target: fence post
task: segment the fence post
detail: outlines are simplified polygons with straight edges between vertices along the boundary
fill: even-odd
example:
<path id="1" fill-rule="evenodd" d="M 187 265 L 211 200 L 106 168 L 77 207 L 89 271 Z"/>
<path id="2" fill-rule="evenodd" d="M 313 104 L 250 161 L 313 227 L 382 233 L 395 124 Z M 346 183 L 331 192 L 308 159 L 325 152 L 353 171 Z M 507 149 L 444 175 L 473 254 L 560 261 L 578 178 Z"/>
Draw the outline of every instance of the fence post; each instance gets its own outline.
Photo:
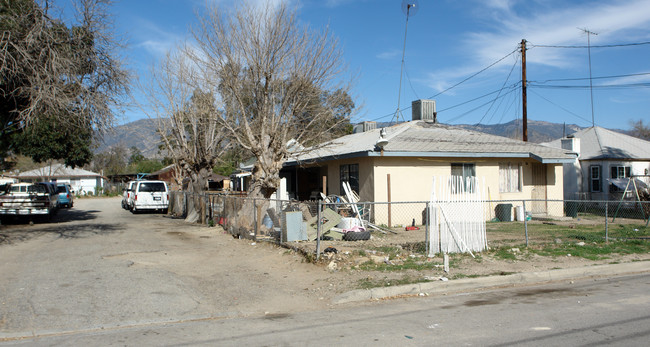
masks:
<path id="1" fill-rule="evenodd" d="M 257 238 L 258 228 L 257 220 L 257 207 L 256 200 L 257 199 L 253 198 L 253 214 L 254 222 L 253 226 L 254 230 L 254 239 L 256 242 Z"/>
<path id="2" fill-rule="evenodd" d="M 430 206 L 430 202 L 428 201 L 426 202 L 425 225 L 425 250 L 427 257 L 430 253 L 429 237 L 430 219 L 430 210 L 429 212 Z"/>
<path id="3" fill-rule="evenodd" d="M 317 219 L 317 230 L 316 251 L 316 260 L 320 260 L 320 253 L 321 225 L 321 218 L 322 200 L 318 200 Z"/>
<path id="4" fill-rule="evenodd" d="M 528 233 L 528 227 L 527 220 L 528 222 L 527 216 L 525 200 L 522 201 L 522 202 L 524 213 L 524 218 L 525 234 L 526 246 L 527 248 L 529 244 Z"/>
<path id="5" fill-rule="evenodd" d="M 605 204 L 605 235 L 606 243 L 608 243 L 608 202 L 606 199 Z"/>

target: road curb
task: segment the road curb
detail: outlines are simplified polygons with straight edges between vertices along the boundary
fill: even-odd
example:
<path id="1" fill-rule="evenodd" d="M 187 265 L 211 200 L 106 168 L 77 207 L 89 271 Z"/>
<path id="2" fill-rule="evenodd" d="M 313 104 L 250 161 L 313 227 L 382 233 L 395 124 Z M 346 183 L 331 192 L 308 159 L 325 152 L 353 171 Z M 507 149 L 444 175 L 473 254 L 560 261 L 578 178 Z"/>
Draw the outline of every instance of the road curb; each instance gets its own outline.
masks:
<path id="1" fill-rule="evenodd" d="M 508 286 L 537 284 L 572 279 L 626 275 L 637 273 L 650 272 L 650 261 L 640 261 L 631 263 L 599 265 L 584 267 L 552 270 L 540 272 L 519 273 L 501 276 L 494 276 L 443 281 L 439 281 L 390 287 L 382 287 L 350 291 L 337 296 L 331 301 L 335 305 L 361 301 L 376 300 L 405 295 L 435 295 L 473 290 L 477 290 Z"/>

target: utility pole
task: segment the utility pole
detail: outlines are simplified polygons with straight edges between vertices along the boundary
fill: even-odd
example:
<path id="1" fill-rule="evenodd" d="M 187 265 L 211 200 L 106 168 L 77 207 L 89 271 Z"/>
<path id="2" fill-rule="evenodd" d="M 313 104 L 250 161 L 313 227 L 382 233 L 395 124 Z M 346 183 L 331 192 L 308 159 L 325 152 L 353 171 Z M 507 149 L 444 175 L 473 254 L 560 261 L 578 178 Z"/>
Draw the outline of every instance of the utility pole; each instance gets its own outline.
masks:
<path id="1" fill-rule="evenodd" d="M 590 80 L 589 78 L 590 84 L 590 93 L 591 103 L 592 123 L 592 127 L 595 127 L 594 112 L 593 88 L 592 79 L 591 56 L 590 45 L 590 35 L 598 35 L 597 33 L 593 32 L 590 31 L 585 28 L 577 28 L 587 34 L 588 42 L 588 54 L 589 68 Z"/>
<path id="2" fill-rule="evenodd" d="M 522 111 L 523 133 L 523 141 L 528 142 L 527 116 L 527 102 L 526 79 L 526 40 L 522 39 L 521 43 L 522 71 Z"/>

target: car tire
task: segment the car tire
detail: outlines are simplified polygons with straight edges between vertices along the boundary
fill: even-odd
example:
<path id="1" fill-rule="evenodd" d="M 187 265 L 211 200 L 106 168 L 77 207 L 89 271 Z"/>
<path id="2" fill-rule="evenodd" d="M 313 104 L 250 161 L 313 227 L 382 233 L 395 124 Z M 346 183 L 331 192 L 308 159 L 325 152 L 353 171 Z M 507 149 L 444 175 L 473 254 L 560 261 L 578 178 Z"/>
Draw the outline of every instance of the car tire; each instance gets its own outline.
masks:
<path id="1" fill-rule="evenodd" d="M 348 232 L 343 235 L 343 240 L 348 241 L 369 240 L 370 238 L 370 231 L 364 231 L 360 232 Z"/>

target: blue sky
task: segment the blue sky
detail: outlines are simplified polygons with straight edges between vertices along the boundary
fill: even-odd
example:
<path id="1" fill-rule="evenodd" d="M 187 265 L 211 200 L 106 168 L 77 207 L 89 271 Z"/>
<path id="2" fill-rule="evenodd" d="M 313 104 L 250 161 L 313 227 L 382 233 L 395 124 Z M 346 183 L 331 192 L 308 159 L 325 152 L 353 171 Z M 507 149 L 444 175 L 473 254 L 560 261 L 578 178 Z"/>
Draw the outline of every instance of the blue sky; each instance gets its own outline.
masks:
<path id="1" fill-rule="evenodd" d="M 400 101 L 401 119 L 410 120 L 410 104 L 414 99 L 436 99 L 439 121 L 448 124 L 505 123 L 522 117 L 521 96 L 521 55 L 518 48 L 522 39 L 527 39 L 528 119 L 591 126 L 592 122 L 592 107 L 589 76 L 589 57 L 587 48 L 560 48 L 544 46 L 587 46 L 587 35 L 580 29 L 586 29 L 598 35 L 590 35 L 593 103 L 593 116 L 596 125 L 611 128 L 628 129 L 630 120 L 650 121 L 650 44 L 624 45 L 650 42 L 650 0 L 567 1 L 563 0 L 417 0 L 417 12 L 409 18 Z M 356 77 L 352 94 L 359 109 L 353 120 L 391 121 L 398 107 L 398 96 L 406 17 L 401 8 L 402 0 L 306 0 L 300 1 L 288 0 L 289 4 L 297 9 L 300 20 L 314 29 L 321 29 L 328 25 L 340 41 L 350 73 Z M 195 21 L 195 13 L 205 11 L 207 2 L 224 7 L 232 6 L 233 1 L 175 0 L 121 0 L 114 5 L 116 32 L 126 38 L 128 67 L 136 75 L 145 77 L 151 65 L 177 44 L 189 38 L 189 28 Z M 120 124 L 147 117 L 134 108 L 121 117 Z"/>

